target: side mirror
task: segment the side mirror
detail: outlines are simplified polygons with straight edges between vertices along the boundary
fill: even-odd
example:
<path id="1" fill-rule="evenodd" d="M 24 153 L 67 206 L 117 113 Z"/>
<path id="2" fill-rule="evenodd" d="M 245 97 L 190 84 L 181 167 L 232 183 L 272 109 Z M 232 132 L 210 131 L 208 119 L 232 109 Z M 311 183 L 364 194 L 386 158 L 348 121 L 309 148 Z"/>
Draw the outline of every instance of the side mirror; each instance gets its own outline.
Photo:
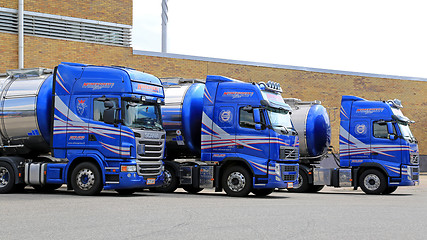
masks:
<path id="1" fill-rule="evenodd" d="M 115 122 L 115 115 L 116 109 L 112 108 L 108 108 L 104 110 L 103 119 L 104 117 L 104 122 L 108 124 L 114 124 Z"/>
<path id="2" fill-rule="evenodd" d="M 114 107 L 114 103 L 111 101 L 106 101 L 104 102 L 104 106 L 106 109 L 110 109 Z"/>
<path id="3" fill-rule="evenodd" d="M 398 138 L 396 134 L 388 134 L 388 138 L 391 140 L 396 140 Z"/>
<path id="4" fill-rule="evenodd" d="M 257 108 L 255 108 L 254 110 L 253 108 L 254 120 L 255 123 L 261 125 L 258 123 L 261 123 L 260 114 L 260 110 Z M 259 130 L 258 128 L 257 130 Z"/>

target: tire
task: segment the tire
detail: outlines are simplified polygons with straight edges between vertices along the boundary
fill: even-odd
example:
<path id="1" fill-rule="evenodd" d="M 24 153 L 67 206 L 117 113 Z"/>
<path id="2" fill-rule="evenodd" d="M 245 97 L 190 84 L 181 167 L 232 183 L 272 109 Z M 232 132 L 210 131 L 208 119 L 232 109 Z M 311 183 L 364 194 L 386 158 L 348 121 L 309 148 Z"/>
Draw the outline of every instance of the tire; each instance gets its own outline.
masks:
<path id="1" fill-rule="evenodd" d="M 225 170 L 222 176 L 222 186 L 225 191 L 229 196 L 236 197 L 243 197 L 248 195 L 252 189 L 252 177 L 250 173 L 244 167 L 238 166 L 231 166 Z"/>
<path id="2" fill-rule="evenodd" d="M 386 191 L 387 187 L 387 182 L 385 177 L 384 174 L 379 171 L 375 169 L 368 169 L 361 174 L 359 182 L 359 185 L 363 191 L 367 194 L 372 194 L 376 195 L 381 194 Z"/>
<path id="3" fill-rule="evenodd" d="M 160 187 L 153 188 L 149 188 L 149 190 L 153 192 L 164 193 L 170 193 L 174 192 L 177 188 L 179 184 L 179 181 L 178 176 L 174 168 L 170 166 L 166 165 L 165 167 L 164 174 L 164 184 Z"/>
<path id="4" fill-rule="evenodd" d="M 15 187 L 15 174 L 13 168 L 8 164 L 4 162 L 0 162 L 0 194 L 9 193 L 14 191 Z"/>
<path id="5" fill-rule="evenodd" d="M 289 188 L 288 191 L 291 192 L 305 193 L 310 192 L 310 185 L 308 180 L 308 176 L 306 172 L 300 168 L 298 177 L 298 181 L 299 183 L 297 188 Z M 312 184 L 311 186 L 313 186 Z"/>
<path id="6" fill-rule="evenodd" d="M 269 195 L 275 190 L 273 189 L 252 189 L 252 191 L 250 191 L 258 197 L 261 197 Z"/>
<path id="7" fill-rule="evenodd" d="M 196 188 L 190 185 L 185 186 L 181 187 L 186 191 L 191 194 L 195 194 L 203 190 L 203 188 Z"/>
<path id="8" fill-rule="evenodd" d="M 126 196 L 129 195 L 133 195 L 131 194 L 135 193 L 136 190 L 134 189 L 116 189 L 116 192 L 120 195 Z"/>
<path id="9" fill-rule="evenodd" d="M 92 163 L 88 162 L 84 162 L 77 165 L 72 172 L 71 179 L 71 183 L 72 187 L 76 193 L 76 194 L 81 195 L 89 196 L 96 195 L 100 193 L 103 187 L 102 181 L 102 177 L 100 171 L 96 165 Z"/>
<path id="10" fill-rule="evenodd" d="M 38 185 L 32 185 L 32 186 L 36 191 L 40 192 L 49 193 L 47 192 L 52 192 L 57 189 L 61 187 L 63 185 L 61 184 L 49 184 L 47 185 L 42 185 L 44 186 Z"/>
<path id="11" fill-rule="evenodd" d="M 392 186 L 390 187 L 390 186 L 386 188 L 386 190 L 382 193 L 385 194 L 390 194 L 394 192 L 399 187 L 397 186 Z"/>
<path id="12" fill-rule="evenodd" d="M 314 193 L 318 192 L 324 188 L 324 185 L 310 185 L 308 190 L 309 191 L 307 192 Z"/>

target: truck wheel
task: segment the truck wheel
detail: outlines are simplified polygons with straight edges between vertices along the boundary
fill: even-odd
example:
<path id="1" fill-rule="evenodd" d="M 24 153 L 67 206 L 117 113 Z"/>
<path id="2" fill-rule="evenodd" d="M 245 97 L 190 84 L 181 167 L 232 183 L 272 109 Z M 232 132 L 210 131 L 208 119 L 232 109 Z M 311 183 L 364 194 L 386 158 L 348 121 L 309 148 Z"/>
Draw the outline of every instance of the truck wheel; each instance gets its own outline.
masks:
<path id="1" fill-rule="evenodd" d="M 289 188 L 288 190 L 289 192 L 293 192 L 304 193 L 309 192 L 310 185 L 308 180 L 308 176 L 306 172 L 304 170 L 300 169 L 299 171 L 298 180 L 299 183 L 297 188 Z"/>
<path id="2" fill-rule="evenodd" d="M 101 174 L 97 166 L 92 163 L 88 162 L 84 162 L 79 164 L 78 164 L 72 173 L 71 180 L 71 184 L 75 192 L 79 195 L 95 195 L 99 194 L 102 189 L 102 179 Z"/>
<path id="3" fill-rule="evenodd" d="M 181 187 L 186 191 L 191 194 L 195 194 L 203 190 L 203 188 L 196 188 L 192 186 L 188 186 L 190 185 L 186 186 Z"/>
<path id="4" fill-rule="evenodd" d="M 137 190 L 133 189 L 116 189 L 116 192 L 120 195 L 125 195 L 123 196 L 130 195 L 131 195 Z"/>
<path id="5" fill-rule="evenodd" d="M 252 191 L 250 191 L 258 197 L 261 197 L 269 195 L 275 190 L 273 189 L 252 189 Z"/>
<path id="6" fill-rule="evenodd" d="M 385 194 L 390 194 L 394 192 L 399 187 L 397 186 L 392 186 L 390 187 L 390 186 L 386 188 L 386 190 L 382 193 Z"/>
<path id="7" fill-rule="evenodd" d="M 247 196 L 250 192 L 252 188 L 252 178 L 248 171 L 244 168 L 240 166 L 233 166 L 226 169 L 222 177 L 222 185 L 225 191 L 229 196 L 236 197 L 240 197 Z"/>
<path id="8" fill-rule="evenodd" d="M 318 192 L 324 188 L 324 185 L 310 185 L 308 190 L 309 191 L 307 192 L 314 193 Z"/>
<path id="9" fill-rule="evenodd" d="M 380 194 L 384 192 L 386 190 L 387 186 L 387 182 L 385 177 L 384 174 L 379 171 L 375 169 L 369 169 L 362 173 L 359 184 L 362 190 L 367 194 Z"/>
<path id="10" fill-rule="evenodd" d="M 9 193 L 13 191 L 15 187 L 15 175 L 13 169 L 9 164 L 2 162 L 0 162 L 0 194 L 7 193 Z"/>
<path id="11" fill-rule="evenodd" d="M 179 180 L 176 171 L 171 167 L 166 165 L 165 167 L 164 174 L 164 184 L 160 187 L 153 188 L 149 188 L 149 190 L 153 192 L 166 193 L 170 193 L 174 192 L 177 188 L 179 183 Z"/>

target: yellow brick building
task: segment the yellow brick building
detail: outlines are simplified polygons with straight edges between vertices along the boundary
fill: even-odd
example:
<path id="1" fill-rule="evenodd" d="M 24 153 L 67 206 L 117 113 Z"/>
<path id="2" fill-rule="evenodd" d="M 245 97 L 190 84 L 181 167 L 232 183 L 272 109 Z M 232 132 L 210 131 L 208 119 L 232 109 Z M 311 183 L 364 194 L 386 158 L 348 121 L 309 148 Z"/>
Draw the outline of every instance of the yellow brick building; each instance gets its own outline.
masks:
<path id="1" fill-rule="evenodd" d="M 338 147 L 339 123 L 339 108 L 342 95 L 353 95 L 372 100 L 385 100 L 397 98 L 402 100 L 404 106 L 403 113 L 417 122 L 411 128 L 419 141 L 420 155 L 427 155 L 427 114 L 425 110 L 427 106 L 427 81 L 423 79 L 410 79 L 397 77 L 333 71 L 256 63 L 244 62 L 169 54 L 162 54 L 150 52 L 134 51 L 125 36 L 118 36 L 118 31 L 130 31 L 132 24 L 132 0 L 123 0 L 119 1 L 109 0 L 25 0 L 25 17 L 26 25 L 30 26 L 30 21 L 51 21 L 52 26 L 62 27 L 61 21 L 70 21 L 75 25 L 92 27 L 101 33 L 104 28 L 113 29 L 111 33 L 105 34 L 105 38 L 112 39 L 110 43 L 98 38 L 84 37 L 77 39 L 72 30 L 63 30 L 52 37 L 41 29 L 24 30 L 24 64 L 25 68 L 36 67 L 43 67 L 52 68 L 60 62 L 76 62 L 101 65 L 119 65 L 131 67 L 161 77 L 178 77 L 203 79 L 208 75 L 222 75 L 245 81 L 265 81 L 272 80 L 280 83 L 284 91 L 283 97 L 290 97 L 299 98 L 306 101 L 313 100 L 320 100 L 324 106 L 330 109 L 330 117 L 332 121 L 332 144 Z M 0 72 L 18 68 L 18 36 L 13 20 L 18 8 L 18 0 L 0 0 L 0 47 Z M 63 38 L 60 34 L 72 34 L 67 38 Z"/>

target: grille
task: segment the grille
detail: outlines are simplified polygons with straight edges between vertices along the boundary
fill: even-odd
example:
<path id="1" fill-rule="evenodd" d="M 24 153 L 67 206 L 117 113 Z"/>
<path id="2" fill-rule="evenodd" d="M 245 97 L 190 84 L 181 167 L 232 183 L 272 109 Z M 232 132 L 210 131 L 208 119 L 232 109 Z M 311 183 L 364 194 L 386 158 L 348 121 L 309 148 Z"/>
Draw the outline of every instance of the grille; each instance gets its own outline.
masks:
<path id="1" fill-rule="evenodd" d="M 297 172 L 298 170 L 298 166 L 288 166 L 284 165 L 284 167 L 282 164 L 282 172 Z"/>
<path id="2" fill-rule="evenodd" d="M 160 161 L 148 161 L 146 162 L 138 162 L 137 166 L 138 168 L 138 174 L 142 176 L 157 176 L 161 174 L 162 168 L 162 162 Z"/>
<path id="3" fill-rule="evenodd" d="M 284 174 L 283 176 L 282 174 L 282 180 L 285 181 L 295 181 L 297 179 L 297 175 L 296 174 L 288 175 Z"/>
<path id="4" fill-rule="evenodd" d="M 148 141 L 139 141 L 139 145 L 140 144 L 144 146 L 144 150 L 143 153 L 138 154 L 138 159 L 143 160 L 141 159 L 148 160 L 156 160 L 163 159 L 163 154 L 164 142 L 163 140 L 155 141 L 152 140 Z"/>
<path id="5" fill-rule="evenodd" d="M 412 179 L 415 180 L 419 180 L 419 175 L 412 175 Z"/>
<path id="6" fill-rule="evenodd" d="M 280 150 L 280 159 L 289 160 L 294 160 L 298 159 L 298 148 L 292 147 L 281 147 Z"/>
<path id="7" fill-rule="evenodd" d="M 413 168 L 412 171 L 414 173 L 418 173 L 419 171 L 419 169 L 417 168 Z"/>

